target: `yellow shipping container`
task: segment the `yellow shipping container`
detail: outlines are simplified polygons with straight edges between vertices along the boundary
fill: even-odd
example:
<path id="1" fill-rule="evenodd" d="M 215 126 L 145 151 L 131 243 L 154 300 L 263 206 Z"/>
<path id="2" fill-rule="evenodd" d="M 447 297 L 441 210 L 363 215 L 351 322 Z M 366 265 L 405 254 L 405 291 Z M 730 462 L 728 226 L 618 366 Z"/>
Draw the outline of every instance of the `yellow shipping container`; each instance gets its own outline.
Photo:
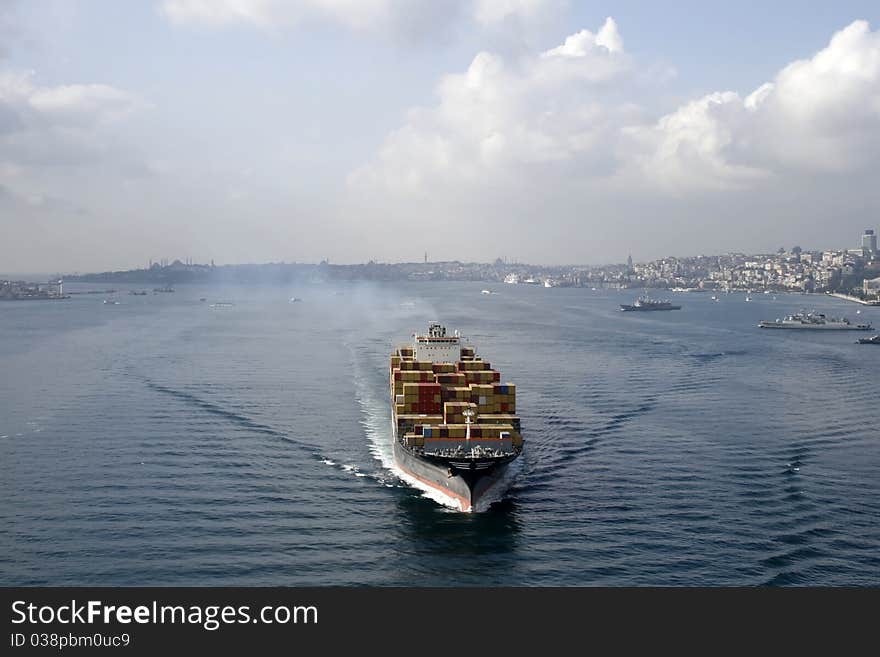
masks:
<path id="1" fill-rule="evenodd" d="M 431 381 L 425 381 L 425 373 L 420 370 L 411 370 L 409 371 L 401 371 L 399 380 L 405 382 L 433 382 Z"/>
<path id="2" fill-rule="evenodd" d="M 514 429 L 511 425 L 503 425 L 499 424 L 497 425 L 483 425 L 482 427 L 483 437 L 496 438 L 500 437 L 500 433 L 505 431 L 512 434 Z"/>

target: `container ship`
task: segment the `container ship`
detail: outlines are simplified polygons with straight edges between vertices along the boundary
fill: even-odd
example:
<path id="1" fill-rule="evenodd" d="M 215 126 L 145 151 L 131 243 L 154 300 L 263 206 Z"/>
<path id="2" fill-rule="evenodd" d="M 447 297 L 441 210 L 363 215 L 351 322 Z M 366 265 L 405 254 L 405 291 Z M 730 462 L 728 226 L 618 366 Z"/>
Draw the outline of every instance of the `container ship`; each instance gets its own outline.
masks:
<path id="1" fill-rule="evenodd" d="M 511 465 L 524 450 L 520 419 L 516 414 L 515 384 L 501 382 L 501 373 L 477 355 L 473 347 L 463 344 L 460 334 L 447 335 L 446 328 L 438 323 L 431 323 L 425 335 L 414 334 L 412 345 L 397 348 L 390 357 L 390 390 L 392 410 L 393 452 L 396 465 L 408 475 L 450 499 L 464 512 L 476 511 L 481 501 L 496 499 L 502 495 L 509 479 L 506 475 Z"/>

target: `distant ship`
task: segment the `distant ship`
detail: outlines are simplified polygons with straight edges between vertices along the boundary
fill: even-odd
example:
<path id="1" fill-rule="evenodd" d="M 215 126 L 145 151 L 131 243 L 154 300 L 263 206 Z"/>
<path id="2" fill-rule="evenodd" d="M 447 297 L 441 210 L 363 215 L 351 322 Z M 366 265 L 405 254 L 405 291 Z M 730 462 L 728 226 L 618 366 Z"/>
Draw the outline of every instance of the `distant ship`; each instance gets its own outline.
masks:
<path id="1" fill-rule="evenodd" d="M 475 511 L 482 500 L 497 498 L 509 484 L 505 472 L 524 450 L 519 419 L 515 412 L 515 385 L 500 382 L 500 373 L 476 355 L 473 347 L 463 346 L 459 334 L 447 335 L 446 329 L 438 323 L 431 323 L 426 335 L 415 335 L 413 345 L 399 347 L 391 354 L 389 375 L 392 415 L 393 451 L 395 463 L 408 475 L 457 504 L 461 511 Z"/>
<path id="2" fill-rule="evenodd" d="M 880 333 L 869 338 L 861 338 L 856 342 L 859 344 L 867 344 L 880 345 Z"/>
<path id="3" fill-rule="evenodd" d="M 757 325 L 761 328 L 805 330 L 859 330 L 863 331 L 874 330 L 870 324 L 854 324 L 845 318 L 827 317 L 824 313 L 798 313 L 771 321 L 762 321 Z"/>
<path id="4" fill-rule="evenodd" d="M 621 311 L 653 311 L 676 310 L 682 309 L 680 305 L 673 305 L 669 300 L 653 300 L 646 297 L 639 297 L 632 305 L 624 304 L 620 304 Z"/>
<path id="5" fill-rule="evenodd" d="M 155 293 L 172 293 L 176 291 L 169 285 L 161 288 L 154 288 L 153 291 Z"/>

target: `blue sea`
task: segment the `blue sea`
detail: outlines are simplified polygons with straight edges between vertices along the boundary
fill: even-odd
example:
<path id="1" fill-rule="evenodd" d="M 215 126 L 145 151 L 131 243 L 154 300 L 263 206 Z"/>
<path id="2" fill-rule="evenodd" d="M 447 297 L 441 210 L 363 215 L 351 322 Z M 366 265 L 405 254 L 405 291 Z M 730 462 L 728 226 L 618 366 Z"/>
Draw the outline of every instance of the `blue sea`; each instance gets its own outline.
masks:
<path id="1" fill-rule="evenodd" d="M 0 579 L 1 585 L 399 585 L 405 586 L 594 585 L 880 585 L 880 348 L 854 344 L 859 333 L 765 331 L 755 327 L 760 320 L 812 309 L 880 325 L 880 310 L 818 295 L 721 295 L 668 293 L 684 309 L 665 313 L 620 313 L 617 304 L 634 300 L 635 292 L 476 283 L 419 283 L 232 287 L 179 286 L 174 293 L 128 295 L 135 287 L 67 285 L 66 292 L 115 287 L 114 294 L 76 295 L 68 301 L 0 303 Z M 508 495 L 481 514 L 455 513 L 402 482 L 390 467 L 390 417 L 386 370 L 390 350 L 434 319 L 462 332 L 509 382 L 515 382 L 527 449 Z"/>

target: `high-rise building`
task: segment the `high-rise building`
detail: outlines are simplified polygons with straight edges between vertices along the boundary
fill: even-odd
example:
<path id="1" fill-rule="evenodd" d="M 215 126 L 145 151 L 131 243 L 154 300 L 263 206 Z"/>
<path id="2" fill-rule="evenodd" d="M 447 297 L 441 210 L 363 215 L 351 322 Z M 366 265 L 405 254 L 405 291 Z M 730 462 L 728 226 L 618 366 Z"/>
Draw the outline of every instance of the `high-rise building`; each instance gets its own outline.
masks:
<path id="1" fill-rule="evenodd" d="M 871 256 L 877 256 L 877 236 L 873 229 L 866 229 L 862 237 L 862 249 L 868 251 Z"/>

